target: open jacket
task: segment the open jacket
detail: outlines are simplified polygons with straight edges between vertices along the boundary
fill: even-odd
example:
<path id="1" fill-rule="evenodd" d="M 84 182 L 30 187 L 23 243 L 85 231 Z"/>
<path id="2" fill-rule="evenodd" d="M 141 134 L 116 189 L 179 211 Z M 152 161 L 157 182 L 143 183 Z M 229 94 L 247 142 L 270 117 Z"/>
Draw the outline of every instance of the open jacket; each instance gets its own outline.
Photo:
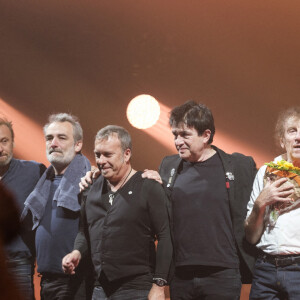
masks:
<path id="1" fill-rule="evenodd" d="M 243 283 L 250 283 L 252 279 L 252 271 L 254 266 L 256 255 L 256 248 L 248 243 L 245 238 L 244 227 L 244 222 L 247 211 L 247 204 L 249 200 L 252 189 L 252 185 L 257 171 L 253 158 L 239 153 L 228 154 L 216 147 L 212 146 L 219 156 L 223 165 L 230 207 L 231 218 L 233 227 L 233 231 L 240 263 L 240 270 Z M 170 227 L 173 228 L 173 224 L 171 198 L 173 188 L 177 174 L 181 167 L 182 159 L 177 155 L 172 155 L 164 158 L 160 166 L 159 171 L 161 177 L 163 181 L 163 185 L 168 197 L 168 210 L 170 221 Z"/>

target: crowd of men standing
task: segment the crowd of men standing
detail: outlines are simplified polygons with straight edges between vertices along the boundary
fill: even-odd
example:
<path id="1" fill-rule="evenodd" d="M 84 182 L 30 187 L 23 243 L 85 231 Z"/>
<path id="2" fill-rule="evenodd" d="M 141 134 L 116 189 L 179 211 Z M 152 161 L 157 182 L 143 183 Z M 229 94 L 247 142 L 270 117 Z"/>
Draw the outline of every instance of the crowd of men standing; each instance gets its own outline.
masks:
<path id="1" fill-rule="evenodd" d="M 33 278 L 35 262 L 41 275 L 41 300 L 91 299 L 96 300 L 165 300 L 164 287 L 169 284 L 171 300 L 216 299 L 225 300 L 239 299 L 242 283 L 253 283 L 249 299 L 300 299 L 300 238 L 298 234 L 300 226 L 300 206 L 279 214 L 276 224 L 271 223 L 269 208 L 273 203 L 295 201 L 295 187 L 284 178 L 271 181 L 265 180 L 266 166 L 261 167 L 258 172 L 253 158 L 239 153 L 228 154 L 212 145 L 215 132 L 213 115 L 205 105 L 190 101 L 171 110 L 169 122 L 178 154 L 163 158 L 158 172 L 153 170 L 139 171 L 134 169 L 131 162 L 132 152 L 132 140 L 127 130 L 119 126 L 109 125 L 99 130 L 95 138 L 94 154 L 98 171 L 92 173 L 90 161 L 81 153 L 84 133 L 77 118 L 65 113 L 51 115 L 44 129 L 47 158 L 50 164 L 48 168 L 34 161 L 26 161 L 13 158 L 14 134 L 12 123 L 0 118 L 0 180 L 13 194 L 19 209 L 21 228 L 16 238 L 5 246 L 6 254 L 6 266 L 13 275 L 25 299 L 34 299 Z M 284 159 L 300 170 L 300 106 L 285 110 L 280 116 L 276 128 L 280 145 L 285 153 L 275 160 Z M 80 193 L 79 182 L 84 191 Z"/>

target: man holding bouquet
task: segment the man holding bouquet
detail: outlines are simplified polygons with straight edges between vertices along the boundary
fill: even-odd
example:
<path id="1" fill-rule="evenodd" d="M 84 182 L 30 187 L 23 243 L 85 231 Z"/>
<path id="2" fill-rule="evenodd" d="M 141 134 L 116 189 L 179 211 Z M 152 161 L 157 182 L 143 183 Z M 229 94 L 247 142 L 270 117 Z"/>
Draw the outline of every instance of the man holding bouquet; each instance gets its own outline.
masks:
<path id="1" fill-rule="evenodd" d="M 256 262 L 252 286 L 250 295 L 250 299 L 300 299 L 300 185 L 300 107 L 294 107 L 282 112 L 278 119 L 276 126 L 276 133 L 281 147 L 287 152 L 278 157 L 272 162 L 260 168 L 255 179 L 251 196 L 248 206 L 248 212 L 245 224 L 246 237 L 249 242 L 256 245 L 260 252 L 259 256 Z"/>

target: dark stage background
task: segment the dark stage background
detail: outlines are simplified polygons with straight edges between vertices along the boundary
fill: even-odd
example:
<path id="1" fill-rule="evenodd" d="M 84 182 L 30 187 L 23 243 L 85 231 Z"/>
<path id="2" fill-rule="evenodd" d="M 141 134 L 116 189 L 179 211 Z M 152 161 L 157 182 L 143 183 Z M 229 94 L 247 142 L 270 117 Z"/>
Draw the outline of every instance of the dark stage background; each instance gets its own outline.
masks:
<path id="1" fill-rule="evenodd" d="M 190 99 L 205 103 L 213 110 L 217 131 L 215 144 L 229 152 L 239 151 L 254 157 L 259 165 L 280 153 L 273 140 L 273 128 L 278 112 L 289 106 L 299 105 L 300 79 L 300 2 L 295 0 L 286 1 L 278 0 L 229 0 L 225 1 L 207 0 L 188 0 L 184 1 L 164 0 L 116 0 L 112 1 L 96 0 L 44 0 L 0 0 L 0 114 L 14 121 L 17 136 L 15 152 L 17 157 L 46 162 L 44 143 L 41 128 L 50 113 L 61 112 L 71 112 L 79 117 L 84 130 L 84 153 L 93 161 L 93 141 L 96 131 L 107 124 L 117 124 L 128 128 L 133 137 L 134 151 L 133 164 L 136 169 L 157 168 L 163 156 L 173 153 L 172 138 L 168 133 L 167 113 L 169 109 Z M 125 113 L 128 102 L 134 97 L 144 93 L 153 95 L 163 106 L 164 113 L 159 125 L 154 128 L 142 131 L 134 128 L 127 121 Z"/>

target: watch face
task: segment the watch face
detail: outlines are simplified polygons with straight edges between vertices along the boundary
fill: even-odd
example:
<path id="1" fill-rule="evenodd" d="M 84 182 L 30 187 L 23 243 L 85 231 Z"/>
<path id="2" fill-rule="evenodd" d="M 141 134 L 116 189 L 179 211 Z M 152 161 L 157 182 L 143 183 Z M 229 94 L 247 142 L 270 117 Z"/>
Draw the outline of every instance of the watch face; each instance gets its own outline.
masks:
<path id="1" fill-rule="evenodd" d="M 161 287 L 165 286 L 165 281 L 164 280 L 156 279 L 158 280 L 154 280 L 154 283 L 159 286 Z"/>

